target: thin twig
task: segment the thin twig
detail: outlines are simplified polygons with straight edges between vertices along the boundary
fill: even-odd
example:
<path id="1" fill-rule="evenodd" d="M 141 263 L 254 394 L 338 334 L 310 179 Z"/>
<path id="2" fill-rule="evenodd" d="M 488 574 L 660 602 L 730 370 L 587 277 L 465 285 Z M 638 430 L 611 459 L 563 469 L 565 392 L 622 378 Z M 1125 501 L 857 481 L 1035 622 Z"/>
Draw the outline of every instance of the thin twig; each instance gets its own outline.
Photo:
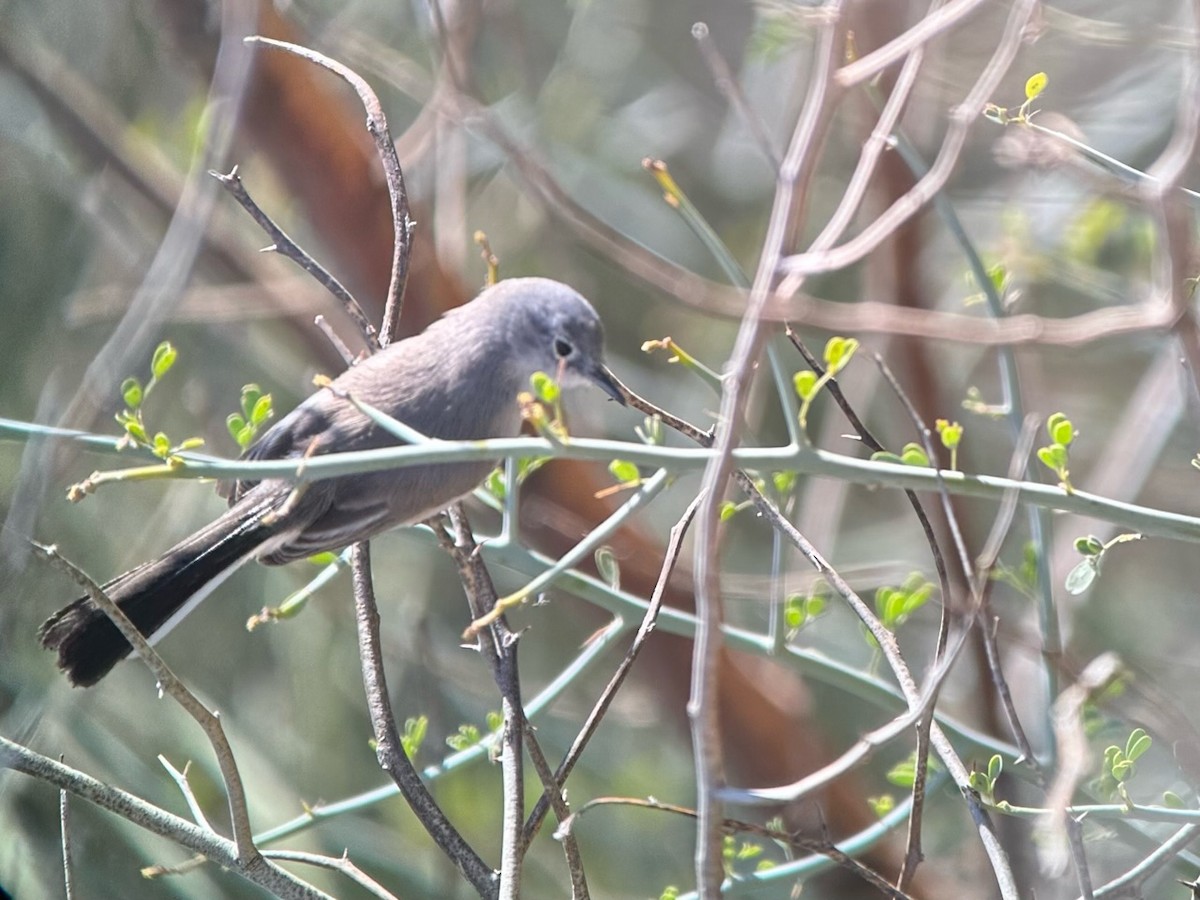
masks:
<path id="1" fill-rule="evenodd" d="M 299 851 L 263 850 L 263 856 L 273 859 L 300 863 L 337 872 L 364 889 L 370 894 L 383 900 L 396 900 L 396 896 L 364 872 L 348 858 L 348 854 L 343 854 L 340 858 Z"/>
<path id="2" fill-rule="evenodd" d="M 171 777 L 176 783 L 188 806 L 194 820 L 199 826 L 208 830 L 214 831 L 192 789 L 187 775 L 190 765 L 185 765 L 183 772 L 177 769 L 161 754 L 157 758 Z"/>
<path id="3" fill-rule="evenodd" d="M 739 115 L 774 172 L 778 172 L 781 162 L 779 153 L 761 118 L 751 107 L 736 77 L 715 45 L 706 22 L 697 22 L 692 26 L 691 33 L 712 75 L 717 88 Z"/>
<path id="4" fill-rule="evenodd" d="M 596 730 L 653 630 L 665 596 L 665 591 L 681 551 L 683 540 L 702 500 L 699 494 L 689 505 L 679 520 L 671 529 L 659 576 L 640 626 L 627 652 L 597 700 L 567 753 L 554 774 L 554 782 L 559 785 L 564 783 Z M 525 827 L 525 841 L 530 841 L 539 828 L 547 811 L 548 797 L 543 797 L 534 808 Z"/>
<path id="5" fill-rule="evenodd" d="M 263 211 L 249 193 L 240 176 L 237 165 L 227 175 L 213 170 L 209 172 L 246 211 L 266 234 L 272 243 L 266 250 L 276 253 L 294 262 L 330 293 L 338 301 L 360 330 L 372 350 L 378 350 L 381 346 L 378 334 L 360 305 L 350 292 L 338 279 L 298 245 Z"/>
<path id="6" fill-rule="evenodd" d="M 777 178 L 777 187 L 761 258 L 732 355 L 722 396 L 715 458 L 707 464 L 702 484 L 703 500 L 698 516 L 694 570 L 697 624 L 688 711 L 691 721 L 696 774 L 698 828 L 695 870 L 701 900 L 718 897 L 722 878 L 721 839 L 717 824 L 723 816 L 715 791 L 724 786 L 724 765 L 716 703 L 722 617 L 717 559 L 718 508 L 733 467 L 732 452 L 738 437 L 739 411 L 744 407 L 751 380 L 751 368 L 760 355 L 763 340 L 761 312 L 773 284 L 787 232 L 815 166 L 832 109 L 831 79 L 842 43 L 841 2 L 827 4 L 828 23 L 819 32 L 808 96 Z"/>
<path id="7" fill-rule="evenodd" d="M 208 709 L 172 671 L 120 608 L 93 579 L 58 552 L 55 546 L 30 542 L 35 554 L 63 571 L 83 589 L 96 607 L 104 613 L 134 649 L 155 677 L 160 691 L 169 695 L 200 725 L 211 745 L 225 784 L 231 821 L 238 858 L 250 866 L 260 854 L 254 844 L 244 789 L 236 761 L 218 714 Z"/>
<path id="8" fill-rule="evenodd" d="M 780 830 L 731 818 L 726 818 L 719 824 L 723 834 L 748 833 L 764 839 L 785 844 L 793 848 L 807 850 L 827 857 L 850 871 L 895 900 L 906 900 L 910 896 L 895 888 L 879 874 L 840 849 L 832 841 L 809 839 L 798 833 Z M 572 817 L 570 826 L 586 812 L 596 808 L 611 806 L 626 806 L 665 812 L 698 819 L 697 811 L 687 807 L 658 800 L 653 798 L 619 797 L 600 797 L 583 804 Z"/>
<path id="9" fill-rule="evenodd" d="M 392 778 L 421 824 L 481 897 L 497 897 L 498 882 L 493 873 L 447 818 L 430 794 L 403 749 L 387 690 L 380 637 L 378 610 L 371 581 L 368 543 L 354 544 L 352 566 L 359 647 L 368 706 L 376 741 L 376 754 L 381 766 Z"/>
<path id="10" fill-rule="evenodd" d="M 551 769 L 538 741 L 536 733 L 531 723 L 523 717 L 522 721 L 527 752 L 544 787 L 543 798 L 555 812 L 560 824 L 570 818 L 571 812 L 566 800 L 562 784 Z M 562 842 L 572 883 L 572 900 L 587 900 L 590 896 L 578 843 L 574 834 L 569 832 L 562 835 Z M 527 851 L 531 837 L 523 832 L 522 837 Z"/>
<path id="11" fill-rule="evenodd" d="M 69 792 L 113 813 L 138 826 L 200 854 L 282 898 L 301 900 L 330 900 L 329 896 L 256 854 L 251 860 L 242 857 L 233 841 L 156 807 L 136 796 L 111 786 L 0 736 L 0 767 L 22 772 L 40 781 Z"/>
<path id="12" fill-rule="evenodd" d="M 523 757 L 524 715 L 517 664 L 518 635 L 512 632 L 504 621 L 498 619 L 488 631 L 488 639 L 480 638 L 481 652 L 501 695 L 503 722 L 500 738 L 503 798 L 502 813 L 502 837 L 499 897 L 503 900 L 515 900 L 519 893 L 525 846 L 522 836 L 524 813 Z M 494 608 L 497 596 L 491 576 L 480 554 L 462 504 L 457 502 L 447 511 L 453 532 L 453 558 L 456 563 L 472 611 Z"/>
<path id="13" fill-rule="evenodd" d="M 74 900 L 75 896 L 72 869 L 72 857 L 69 796 L 67 789 L 59 789 L 59 809 L 64 895 L 67 900 Z M 63 762 L 61 756 L 59 762 Z"/>
<path id="14" fill-rule="evenodd" d="M 382 163 L 391 202 L 394 230 L 394 246 L 389 284 L 382 327 L 379 336 L 380 344 L 386 347 L 396 335 L 410 265 L 412 232 L 415 224 L 410 217 L 409 204 L 402 169 L 378 98 L 367 82 L 350 68 L 312 49 L 259 36 L 252 36 L 245 39 L 248 44 L 259 44 L 288 52 L 328 69 L 350 84 L 359 96 L 367 115 L 367 130 L 373 139 Z"/>
<path id="15" fill-rule="evenodd" d="M 1012 63 L 1021 46 L 1021 36 L 1035 6 L 1034 0 L 1016 0 L 992 57 L 964 99 L 953 111 L 937 157 L 927 174 L 854 237 L 836 248 L 814 246 L 804 253 L 791 256 L 781 262 L 781 270 L 789 273 L 778 288 L 777 295 L 786 300 L 798 291 L 806 275 L 839 270 L 865 257 L 921 208 L 944 187 L 956 165 L 970 127 L 978 118 L 980 110 Z M 842 79 L 846 83 L 853 83 L 854 79 Z M 980 0 L 968 0 L 974 4 Z"/>
<path id="16" fill-rule="evenodd" d="M 314 324 L 326 337 L 344 362 L 349 366 L 354 365 L 356 357 L 332 327 L 323 315 L 317 315 L 314 319 Z"/>

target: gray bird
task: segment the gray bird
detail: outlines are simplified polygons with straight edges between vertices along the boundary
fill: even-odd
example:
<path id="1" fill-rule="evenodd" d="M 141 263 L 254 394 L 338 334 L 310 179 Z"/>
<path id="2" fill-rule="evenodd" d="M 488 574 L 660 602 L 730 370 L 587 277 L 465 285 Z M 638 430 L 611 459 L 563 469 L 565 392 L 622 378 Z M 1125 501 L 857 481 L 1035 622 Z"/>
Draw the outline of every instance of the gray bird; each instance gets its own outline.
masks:
<path id="1" fill-rule="evenodd" d="M 466 440 L 517 436 L 522 422 L 516 399 L 534 372 L 562 373 L 563 387 L 590 381 L 623 404 L 622 390 L 604 365 L 602 324 L 592 306 L 571 288 L 546 278 L 506 279 L 430 325 L 423 333 L 396 343 L 352 367 L 275 424 L 242 455 L 247 460 L 266 460 L 393 446 L 404 442 L 380 428 L 344 398 L 347 393 L 435 439 Z M 161 636 L 239 565 L 252 557 L 267 565 L 278 565 L 366 540 L 390 528 L 423 520 L 473 490 L 495 464 L 485 462 L 427 465 L 313 481 L 301 492 L 284 480 L 241 481 L 225 486 L 231 505 L 225 513 L 160 556 L 104 584 L 105 590 L 145 636 Z M 93 685 L 133 649 L 108 618 L 84 597 L 53 614 L 39 629 L 41 645 L 58 653 L 58 664 L 74 685 Z"/>

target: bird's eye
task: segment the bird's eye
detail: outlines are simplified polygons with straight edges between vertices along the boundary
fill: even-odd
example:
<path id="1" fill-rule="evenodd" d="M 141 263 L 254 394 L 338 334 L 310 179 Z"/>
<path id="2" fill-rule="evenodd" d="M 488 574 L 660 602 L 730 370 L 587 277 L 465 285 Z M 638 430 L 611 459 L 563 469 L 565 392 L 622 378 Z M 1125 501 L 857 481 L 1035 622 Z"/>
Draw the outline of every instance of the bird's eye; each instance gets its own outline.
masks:
<path id="1" fill-rule="evenodd" d="M 559 358 L 565 358 L 570 356 L 573 352 L 574 348 L 570 342 L 562 338 L 556 338 L 554 342 L 554 351 Z"/>

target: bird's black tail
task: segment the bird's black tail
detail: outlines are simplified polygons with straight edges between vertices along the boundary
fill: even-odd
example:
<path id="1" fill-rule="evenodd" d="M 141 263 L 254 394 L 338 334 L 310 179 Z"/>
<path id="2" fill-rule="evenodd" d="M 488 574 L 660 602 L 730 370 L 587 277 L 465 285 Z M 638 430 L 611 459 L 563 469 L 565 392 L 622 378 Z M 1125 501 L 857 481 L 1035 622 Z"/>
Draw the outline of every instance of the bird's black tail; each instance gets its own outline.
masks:
<path id="1" fill-rule="evenodd" d="M 190 601 L 269 539 L 276 529 L 261 522 L 265 504 L 241 503 L 158 558 L 121 575 L 103 586 L 106 593 L 145 636 L 152 636 Z M 94 685 L 133 649 L 109 618 L 84 596 L 60 610 L 43 623 L 38 632 L 41 645 L 58 653 L 58 664 L 75 686 Z"/>

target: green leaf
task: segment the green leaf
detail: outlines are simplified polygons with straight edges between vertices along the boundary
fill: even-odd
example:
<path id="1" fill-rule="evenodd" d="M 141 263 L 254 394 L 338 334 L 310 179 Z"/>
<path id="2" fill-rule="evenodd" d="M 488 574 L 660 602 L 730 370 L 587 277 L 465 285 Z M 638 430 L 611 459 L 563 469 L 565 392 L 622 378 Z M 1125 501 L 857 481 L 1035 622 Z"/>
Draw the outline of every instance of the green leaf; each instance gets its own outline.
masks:
<path id="1" fill-rule="evenodd" d="M 426 735 L 428 724 L 428 718 L 423 715 L 417 717 L 409 718 L 405 721 L 404 730 L 401 737 L 402 749 L 411 760 L 415 755 Z"/>
<path id="2" fill-rule="evenodd" d="M 890 794 L 866 798 L 868 803 L 877 817 L 882 818 L 891 812 L 895 807 L 895 798 Z"/>
<path id="3" fill-rule="evenodd" d="M 488 476 L 484 484 L 485 489 L 494 497 L 498 500 L 503 501 L 506 499 L 507 487 L 503 470 L 500 468 L 495 468 Z"/>
<path id="4" fill-rule="evenodd" d="M 1178 794 L 1168 790 L 1163 793 L 1162 805 L 1168 808 L 1175 809 L 1181 809 L 1186 808 L 1186 804 Z"/>
<path id="5" fill-rule="evenodd" d="M 987 774 L 989 781 L 993 782 L 1000 777 L 1003 770 L 1003 759 L 999 754 L 995 754 L 989 759 Z"/>
<path id="6" fill-rule="evenodd" d="M 1068 593 L 1075 595 L 1083 594 L 1091 585 L 1099 573 L 1093 557 L 1087 557 L 1074 566 L 1066 578 L 1064 586 Z"/>
<path id="7" fill-rule="evenodd" d="M 1049 446 L 1040 448 L 1037 452 L 1039 460 L 1049 468 L 1057 473 L 1066 468 L 1068 459 L 1067 450 L 1065 446 L 1059 443 L 1055 443 Z"/>
<path id="8" fill-rule="evenodd" d="M 487 729 L 491 732 L 495 732 L 499 730 L 503 724 L 503 714 L 497 710 L 492 710 L 487 713 L 485 717 L 485 722 Z"/>
<path id="9" fill-rule="evenodd" d="M 531 376 L 530 383 L 535 397 L 544 403 L 553 405 L 557 402 L 561 394 L 561 389 L 551 376 L 544 372 L 538 371 Z"/>
<path id="10" fill-rule="evenodd" d="M 636 464 L 626 460 L 614 459 L 608 466 L 610 472 L 619 483 L 626 484 L 635 483 L 640 481 L 640 473 Z"/>
<path id="11" fill-rule="evenodd" d="M 203 438 L 196 437 L 186 439 L 178 445 L 175 449 L 181 451 L 185 451 L 195 449 L 204 446 L 205 442 Z"/>
<path id="12" fill-rule="evenodd" d="M 1060 411 L 1049 416 L 1047 420 L 1047 432 L 1049 437 L 1054 440 L 1055 430 L 1059 423 L 1064 421 L 1068 421 L 1067 416 Z"/>
<path id="13" fill-rule="evenodd" d="M 916 769 L 914 760 L 911 757 L 896 764 L 886 775 L 887 780 L 894 785 L 898 787 L 911 788 L 915 782 L 915 773 Z"/>
<path id="14" fill-rule="evenodd" d="M 155 434 L 153 441 L 153 450 L 156 455 L 164 456 L 169 453 L 171 445 L 168 437 L 164 432 L 159 432 Z"/>
<path id="15" fill-rule="evenodd" d="M 135 410 L 139 408 L 144 397 L 143 389 L 139 380 L 135 377 L 126 378 L 121 384 L 120 389 L 124 401 L 127 407 L 131 410 Z"/>
<path id="16" fill-rule="evenodd" d="M 254 438 L 254 431 L 252 427 L 248 425 L 242 428 L 235 437 L 238 444 L 242 449 L 247 448 L 252 442 Z"/>
<path id="17" fill-rule="evenodd" d="M 907 465 L 925 467 L 929 467 L 929 459 L 924 450 L 920 445 L 910 442 L 902 450 L 900 457 L 902 462 Z"/>
<path id="18" fill-rule="evenodd" d="M 232 438 L 241 445 L 239 438 L 240 433 L 247 427 L 246 421 L 239 413 L 233 413 L 226 417 L 227 428 Z"/>
<path id="19" fill-rule="evenodd" d="M 977 793 L 983 795 L 987 795 L 991 793 L 991 785 L 987 776 L 983 773 L 976 771 L 972 771 L 968 777 L 968 785 Z"/>
<path id="20" fill-rule="evenodd" d="M 856 339 L 834 336 L 829 339 L 824 349 L 824 358 L 827 365 L 827 369 L 830 374 L 838 374 L 848 363 L 860 344 Z"/>
<path id="21" fill-rule="evenodd" d="M 816 373 L 810 370 L 803 370 L 795 374 L 793 380 L 794 387 L 797 394 L 801 400 L 809 400 L 813 395 L 818 379 Z"/>
<path id="22" fill-rule="evenodd" d="M 939 419 L 936 424 L 936 429 L 943 445 L 947 449 L 954 449 L 958 447 L 961 441 L 963 430 L 963 426 L 956 422 L 952 423 Z"/>
<path id="23" fill-rule="evenodd" d="M 720 522 L 725 522 L 732 518 L 738 512 L 738 505 L 732 501 L 725 501 L 720 505 L 719 516 Z"/>
<path id="24" fill-rule="evenodd" d="M 773 484 L 777 493 L 782 496 L 789 495 L 794 488 L 797 480 L 797 473 L 793 471 L 782 471 L 773 473 L 772 478 Z"/>
<path id="25" fill-rule="evenodd" d="M 820 616 L 824 611 L 827 604 L 825 599 L 820 596 L 810 596 L 807 600 L 805 606 L 806 615 L 810 619 Z"/>
<path id="26" fill-rule="evenodd" d="M 1027 100 L 1032 100 L 1039 96 L 1045 89 L 1048 83 L 1048 78 L 1045 72 L 1038 72 L 1030 77 L 1025 84 L 1025 95 Z"/>
<path id="27" fill-rule="evenodd" d="M 307 556 L 307 561 L 312 564 L 323 567 L 338 562 L 339 558 L 338 554 L 330 551 L 325 551 Z"/>
<path id="28" fill-rule="evenodd" d="M 240 404 L 243 415 L 246 420 L 252 420 L 253 409 L 258 400 L 262 395 L 262 389 L 256 384 L 252 383 L 243 386 L 241 393 Z"/>
<path id="29" fill-rule="evenodd" d="M 903 615 L 908 616 L 922 607 L 929 599 L 932 594 L 933 589 L 933 585 L 927 583 L 920 588 L 906 596 L 903 611 Z"/>
<path id="30" fill-rule="evenodd" d="M 139 442 L 145 444 L 149 443 L 148 435 L 143 426 L 135 420 L 130 420 L 125 422 L 125 429 L 129 435 Z"/>
<path id="31" fill-rule="evenodd" d="M 1135 761 L 1149 749 L 1152 742 L 1151 738 L 1145 730 L 1141 728 L 1137 728 L 1132 731 L 1128 740 L 1125 755 L 1131 762 Z"/>
<path id="32" fill-rule="evenodd" d="M 260 425 L 272 415 L 272 396 L 269 394 L 263 394 L 254 403 L 249 419 L 250 423 L 256 426 Z"/>
<path id="33" fill-rule="evenodd" d="M 871 461 L 893 463 L 902 465 L 903 461 L 899 455 L 885 450 L 875 452 L 870 456 Z"/>
<path id="34" fill-rule="evenodd" d="M 157 380 L 163 377 L 175 363 L 177 356 L 177 351 L 169 342 L 163 341 L 155 350 L 152 358 L 151 369 L 153 377 Z"/>
<path id="35" fill-rule="evenodd" d="M 620 568 L 612 548 L 607 546 L 600 546 L 595 552 L 594 557 L 597 569 L 602 579 L 614 590 L 620 590 Z"/>
<path id="36" fill-rule="evenodd" d="M 1051 438 L 1055 443 L 1063 445 L 1065 447 L 1070 445 L 1074 436 L 1074 431 L 1072 423 L 1068 420 L 1064 419 L 1056 423 L 1051 434 Z"/>
<path id="37" fill-rule="evenodd" d="M 464 750 L 478 743 L 481 737 L 478 727 L 470 724 L 460 724 L 456 733 L 446 737 L 446 743 L 453 749 L 457 751 Z"/>
<path id="38" fill-rule="evenodd" d="M 1081 554 L 1087 556 L 1098 556 L 1104 552 L 1104 546 L 1100 539 L 1092 535 L 1089 535 L 1084 537 L 1080 537 L 1075 540 L 1075 549 Z"/>

